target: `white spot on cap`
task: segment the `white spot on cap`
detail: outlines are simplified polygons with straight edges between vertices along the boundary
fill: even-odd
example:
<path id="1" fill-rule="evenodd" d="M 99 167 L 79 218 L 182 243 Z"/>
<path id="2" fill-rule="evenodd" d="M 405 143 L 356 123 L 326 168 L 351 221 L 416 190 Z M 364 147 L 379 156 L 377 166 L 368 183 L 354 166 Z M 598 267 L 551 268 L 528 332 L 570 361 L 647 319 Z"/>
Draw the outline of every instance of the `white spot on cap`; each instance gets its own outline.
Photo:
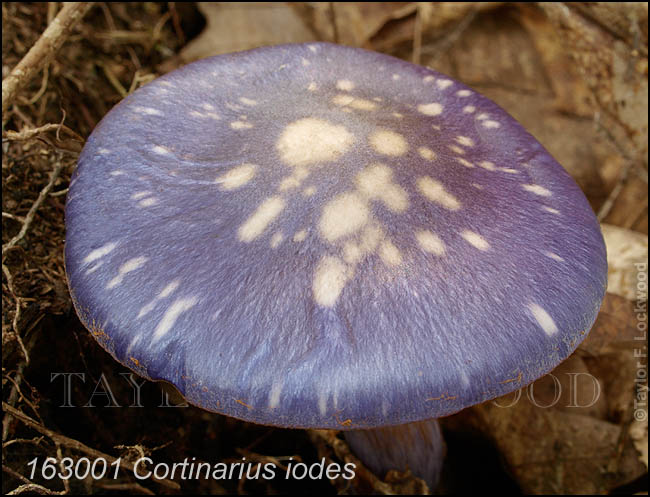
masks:
<path id="1" fill-rule="evenodd" d="M 262 234 L 269 224 L 278 216 L 285 206 L 285 202 L 283 198 L 278 196 L 272 196 L 265 200 L 238 230 L 238 237 L 240 241 L 246 242 L 250 242 Z"/>
<path id="2" fill-rule="evenodd" d="M 427 104 L 422 104 L 418 106 L 418 111 L 423 114 L 431 116 L 435 116 L 440 115 L 443 111 L 443 106 L 439 103 L 429 103 Z"/>
<path id="3" fill-rule="evenodd" d="M 307 237 L 307 230 L 303 229 L 295 233 L 293 240 L 295 242 L 300 242 L 304 241 Z"/>
<path id="4" fill-rule="evenodd" d="M 447 147 L 455 153 L 461 155 L 465 153 L 465 150 L 460 147 L 452 144 Z"/>
<path id="5" fill-rule="evenodd" d="M 336 160 L 346 153 L 354 141 L 354 137 L 344 126 L 332 124 L 324 120 L 315 118 L 304 118 L 293 122 L 286 126 L 275 147 L 283 160 L 290 165 L 305 165 L 326 162 L 331 162 Z"/>
<path id="6" fill-rule="evenodd" d="M 385 264 L 391 266 L 398 265 L 402 263 L 402 257 L 400 252 L 398 248 L 389 240 L 385 240 L 381 242 L 379 249 L 379 253 L 380 257 Z"/>
<path id="7" fill-rule="evenodd" d="M 254 106 L 258 104 L 258 102 L 252 99 L 245 97 L 240 97 L 239 100 L 242 103 L 248 106 Z"/>
<path id="8" fill-rule="evenodd" d="M 467 97 L 471 95 L 471 91 L 467 90 L 461 90 L 456 93 L 456 95 L 459 97 Z"/>
<path id="9" fill-rule="evenodd" d="M 461 157 L 456 157 L 455 160 L 464 166 L 468 168 L 474 168 L 474 166 L 472 163 Z"/>
<path id="10" fill-rule="evenodd" d="M 564 262 L 564 259 L 560 256 L 554 253 L 549 251 L 546 251 L 545 250 L 544 255 L 557 261 Z"/>
<path id="11" fill-rule="evenodd" d="M 358 194 L 352 192 L 348 192 L 339 195 L 327 203 L 323 209 L 319 226 L 322 236 L 327 240 L 332 242 L 342 237 L 353 233 L 359 230 L 367 221 L 370 213 L 367 204 L 362 200 Z"/>
<path id="12" fill-rule="evenodd" d="M 408 195 L 402 187 L 392 182 L 392 171 L 388 166 L 381 164 L 375 164 L 366 168 L 357 175 L 356 181 L 359 192 L 368 198 L 378 198 L 385 204 L 388 209 L 394 212 L 404 212 L 409 206 Z"/>
<path id="13" fill-rule="evenodd" d="M 419 155 L 423 158 L 427 160 L 434 160 L 436 157 L 436 153 L 427 147 L 419 147 L 418 150 Z"/>
<path id="14" fill-rule="evenodd" d="M 499 170 L 506 173 L 514 174 L 518 174 L 519 172 L 519 170 L 511 168 L 504 167 L 500 167 Z"/>
<path id="15" fill-rule="evenodd" d="M 398 156 L 405 154 L 408 149 L 408 145 L 405 139 L 401 134 L 388 130 L 379 130 L 371 134 L 369 138 L 370 143 L 374 150 L 383 155 Z"/>
<path id="16" fill-rule="evenodd" d="M 489 115 L 485 113 L 482 113 L 476 116 L 476 120 L 480 120 L 479 121 L 488 119 L 489 117 Z"/>
<path id="17" fill-rule="evenodd" d="M 453 85 L 453 81 L 446 79 L 436 80 L 436 86 L 437 84 L 438 88 L 443 90 L 447 88 L 452 85 Z"/>
<path id="18" fill-rule="evenodd" d="M 196 305 L 198 299 L 195 297 L 190 297 L 188 298 L 181 298 L 174 301 L 170 307 L 165 312 L 161 320 L 158 324 L 154 332 L 152 342 L 156 342 L 168 333 L 172 328 L 181 314 L 189 310 Z"/>
<path id="19" fill-rule="evenodd" d="M 83 259 L 83 263 L 86 264 L 90 263 L 108 254 L 112 251 L 117 247 L 117 242 L 111 242 L 106 244 L 99 248 L 93 250 Z"/>
<path id="20" fill-rule="evenodd" d="M 547 206 L 543 206 L 543 209 L 547 211 L 548 212 L 555 214 L 560 214 L 560 211 L 554 208 Z"/>
<path id="21" fill-rule="evenodd" d="M 485 120 L 484 122 L 483 120 L 482 126 L 488 129 L 491 129 L 498 128 L 501 126 L 499 122 L 492 120 Z"/>
<path id="22" fill-rule="evenodd" d="M 154 145 L 153 147 L 152 145 L 152 151 L 160 155 L 171 155 L 171 151 L 170 150 L 163 146 L 158 145 Z"/>
<path id="23" fill-rule="evenodd" d="M 222 175 L 216 178 L 215 183 L 220 184 L 220 189 L 225 190 L 232 190 L 241 187 L 250 181 L 254 176 L 258 166 L 253 164 L 243 164 L 233 168 Z"/>
<path id="24" fill-rule="evenodd" d="M 241 121 L 235 121 L 230 123 L 231 128 L 236 129 L 249 129 L 253 127 L 252 123 Z"/>
<path id="25" fill-rule="evenodd" d="M 159 110 L 154 108 L 148 107 L 146 107 L 136 106 L 132 108 L 138 112 L 148 115 L 154 115 L 161 116 L 164 114 Z"/>
<path id="26" fill-rule="evenodd" d="M 137 192 L 133 194 L 132 194 L 130 198 L 133 200 L 137 200 L 147 196 L 151 194 L 151 192 L 149 191 L 140 191 L 142 192 Z"/>
<path id="27" fill-rule="evenodd" d="M 552 317 L 542 307 L 535 303 L 529 303 L 528 307 L 533 316 L 537 322 L 548 336 L 552 336 L 559 331 Z"/>
<path id="28" fill-rule="evenodd" d="M 461 205 L 454 195 L 446 191 L 442 184 L 428 176 L 425 176 L 418 179 L 417 185 L 421 193 L 429 200 L 436 203 L 449 210 L 457 210 L 461 208 Z"/>
<path id="29" fill-rule="evenodd" d="M 113 278 L 106 286 L 107 289 L 111 289 L 120 284 L 125 276 L 130 272 L 134 271 L 140 268 L 147 262 L 148 258 L 144 257 L 137 257 L 128 260 L 128 261 L 121 265 L 118 271 L 118 275 Z"/>
<path id="30" fill-rule="evenodd" d="M 177 279 L 169 284 L 155 297 L 146 305 L 142 307 L 137 316 L 137 319 L 139 319 L 147 314 L 153 310 L 155 306 L 161 299 L 169 297 L 180 285 L 180 280 Z"/>
<path id="31" fill-rule="evenodd" d="M 474 142 L 471 138 L 464 136 L 460 135 L 456 137 L 456 141 L 461 145 L 463 146 L 472 147 L 474 146 Z"/>
<path id="32" fill-rule="evenodd" d="M 271 248 L 277 248 L 282 241 L 284 237 L 282 233 L 283 232 L 275 232 L 271 238 L 270 243 Z"/>
<path id="33" fill-rule="evenodd" d="M 301 62 L 304 67 L 309 66 L 311 64 L 309 60 L 304 58 L 301 58 Z"/>
<path id="34" fill-rule="evenodd" d="M 475 232 L 469 230 L 465 230 L 461 232 L 461 236 L 469 243 L 476 248 L 482 251 L 486 251 L 490 248 L 490 244 L 479 234 Z"/>
<path id="35" fill-rule="evenodd" d="M 430 75 L 423 77 L 423 82 L 427 83 L 431 82 L 435 80 L 435 77 L 431 75 Z"/>
<path id="36" fill-rule="evenodd" d="M 463 113 L 465 113 L 469 114 L 475 112 L 476 108 L 472 105 L 468 105 L 463 108 Z"/>
<path id="37" fill-rule="evenodd" d="M 360 110 L 364 110 L 368 111 L 376 109 L 377 105 L 373 102 L 365 99 L 357 98 L 351 95 L 344 94 L 340 94 L 332 97 L 332 101 L 335 105 L 344 106 L 348 106 Z"/>
<path id="38" fill-rule="evenodd" d="M 393 74 L 391 79 L 395 81 L 400 79 L 400 75 L 398 74 Z"/>
<path id="39" fill-rule="evenodd" d="M 268 407 L 271 409 L 275 409 L 279 404 L 280 399 L 283 386 L 282 382 L 278 381 L 272 384 L 269 394 L 268 401 Z"/>
<path id="40" fill-rule="evenodd" d="M 309 186 L 303 190 L 303 196 L 308 197 L 309 197 L 315 194 L 316 190 L 317 189 L 313 186 Z"/>
<path id="41" fill-rule="evenodd" d="M 352 81 L 348 80 L 338 80 L 336 84 L 336 88 L 343 91 L 350 91 L 354 89 L 355 85 Z"/>
<path id="42" fill-rule="evenodd" d="M 327 307 L 331 307 L 335 304 L 347 281 L 351 276 L 351 272 L 343 261 L 337 257 L 331 256 L 326 256 L 321 259 L 316 268 L 312 287 L 314 298 L 319 305 Z"/>
<path id="43" fill-rule="evenodd" d="M 110 151 L 110 150 L 105 148 L 101 148 L 96 152 L 100 155 L 105 155 L 111 152 Z"/>
<path id="44" fill-rule="evenodd" d="M 427 252 L 432 253 L 438 256 L 444 256 L 446 251 L 445 245 L 439 236 L 427 230 L 423 230 L 416 233 L 416 238 L 421 248 Z"/>
<path id="45" fill-rule="evenodd" d="M 215 108 L 212 104 L 208 103 L 204 103 L 200 106 L 205 110 L 207 111 L 211 111 L 215 110 Z"/>
<path id="46" fill-rule="evenodd" d="M 496 170 L 496 166 L 492 162 L 488 161 L 482 161 L 477 164 L 480 166 L 480 167 L 490 171 L 492 171 Z"/>
<path id="47" fill-rule="evenodd" d="M 158 203 L 157 199 L 153 197 L 142 199 L 138 204 L 139 207 L 149 207 L 154 205 Z"/>
<path id="48" fill-rule="evenodd" d="M 552 194 L 549 190 L 544 187 L 540 185 L 532 184 L 523 184 L 522 186 L 525 190 L 540 196 L 545 196 L 547 197 L 552 195 Z"/>
<path id="49" fill-rule="evenodd" d="M 310 91 L 316 91 L 318 87 L 316 83 L 311 81 L 307 88 Z"/>

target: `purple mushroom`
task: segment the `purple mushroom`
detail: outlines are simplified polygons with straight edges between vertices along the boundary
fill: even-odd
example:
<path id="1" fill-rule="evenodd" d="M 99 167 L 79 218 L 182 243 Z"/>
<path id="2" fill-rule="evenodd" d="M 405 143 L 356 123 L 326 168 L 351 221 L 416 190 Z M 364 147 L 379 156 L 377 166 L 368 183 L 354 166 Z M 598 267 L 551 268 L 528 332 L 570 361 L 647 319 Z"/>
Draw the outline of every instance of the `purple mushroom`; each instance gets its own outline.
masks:
<path id="1" fill-rule="evenodd" d="M 351 446 L 375 472 L 408 468 L 435 487 L 445 446 L 435 419 L 518 389 L 545 374 L 572 353 L 591 328 L 605 292 L 607 270 L 605 248 L 597 220 L 582 192 L 568 174 L 530 134 L 501 108 L 472 89 L 437 72 L 382 54 L 322 42 L 268 47 L 201 60 L 159 78 L 129 96 L 108 113 L 87 140 L 67 197 L 65 261 L 70 291 L 81 321 L 117 360 L 146 378 L 172 382 L 189 402 L 208 410 L 267 426 L 344 429 Z"/>

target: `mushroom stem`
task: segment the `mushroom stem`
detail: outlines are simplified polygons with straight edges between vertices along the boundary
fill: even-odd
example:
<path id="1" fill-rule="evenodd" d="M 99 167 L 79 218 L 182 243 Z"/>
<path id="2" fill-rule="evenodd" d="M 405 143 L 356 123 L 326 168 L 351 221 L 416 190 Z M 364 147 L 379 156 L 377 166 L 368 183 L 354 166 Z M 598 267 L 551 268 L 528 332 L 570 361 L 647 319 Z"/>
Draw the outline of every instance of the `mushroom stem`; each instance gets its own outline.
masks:
<path id="1" fill-rule="evenodd" d="M 437 419 L 431 419 L 423 421 L 394 426 L 390 426 L 364 430 L 345 431 L 345 437 L 351 448 L 364 464 L 376 474 L 383 477 L 388 470 L 395 469 L 402 471 L 409 469 L 416 476 L 423 479 L 428 485 L 431 491 L 435 490 L 439 480 L 446 448 Z"/>

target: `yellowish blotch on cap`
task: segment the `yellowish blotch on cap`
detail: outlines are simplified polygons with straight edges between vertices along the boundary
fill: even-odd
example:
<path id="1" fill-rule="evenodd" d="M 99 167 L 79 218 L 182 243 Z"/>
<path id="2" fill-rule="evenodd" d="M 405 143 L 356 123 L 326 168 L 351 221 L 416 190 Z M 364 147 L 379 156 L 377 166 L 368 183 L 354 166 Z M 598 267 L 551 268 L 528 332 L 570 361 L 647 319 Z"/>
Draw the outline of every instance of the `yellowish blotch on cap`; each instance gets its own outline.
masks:
<path id="1" fill-rule="evenodd" d="M 365 99 L 357 98 L 351 95 L 343 94 L 338 94 L 333 97 L 332 101 L 335 105 L 342 106 L 346 106 L 351 107 L 355 109 L 368 111 L 376 109 L 377 105 L 373 102 Z"/>
<path id="2" fill-rule="evenodd" d="M 360 260 L 363 255 L 362 251 L 358 244 L 353 241 L 348 241 L 344 244 L 343 251 L 343 256 L 345 261 L 350 264 L 356 264 Z"/>
<path id="3" fill-rule="evenodd" d="M 492 171 L 496 170 L 496 166 L 492 162 L 488 161 L 482 161 L 477 164 L 480 166 L 480 167 L 490 171 Z"/>
<path id="4" fill-rule="evenodd" d="M 402 263 L 402 257 L 400 252 L 398 248 L 389 240 L 385 240 L 381 242 L 379 249 L 379 255 L 382 260 L 386 265 L 393 266 L 398 265 Z"/>
<path id="5" fill-rule="evenodd" d="M 300 242 L 304 241 L 307 237 L 307 230 L 303 229 L 295 233 L 293 240 L 295 242 Z"/>
<path id="6" fill-rule="evenodd" d="M 562 257 L 554 253 L 549 251 L 545 251 L 544 254 L 544 255 L 557 261 L 563 262 L 564 260 Z"/>
<path id="7" fill-rule="evenodd" d="M 354 137 L 343 125 L 335 125 L 321 119 L 313 118 L 302 118 L 287 125 L 283 131 L 276 145 L 276 149 L 285 163 L 295 166 L 335 161 L 348 151 L 354 141 Z"/>
<path id="8" fill-rule="evenodd" d="M 527 191 L 535 194 L 541 196 L 545 196 L 547 197 L 552 195 L 551 191 L 540 185 L 532 184 L 523 184 L 522 187 Z"/>
<path id="9" fill-rule="evenodd" d="M 436 153 L 427 147 L 419 147 L 418 150 L 419 155 L 423 158 L 427 160 L 434 160 L 436 157 Z"/>
<path id="10" fill-rule="evenodd" d="M 303 180 L 307 178 L 309 174 L 309 170 L 304 166 L 296 166 L 293 171 L 292 174 L 285 178 L 283 180 L 280 184 L 279 189 L 281 191 L 285 191 L 290 189 L 299 187 Z"/>
<path id="11" fill-rule="evenodd" d="M 356 181 L 357 187 L 360 193 L 366 197 L 372 199 L 380 199 L 386 206 L 390 210 L 394 212 L 404 212 L 409 206 L 408 195 L 402 187 L 392 182 L 392 170 L 387 166 L 383 164 L 373 164 L 357 174 Z"/>
<path id="12" fill-rule="evenodd" d="M 462 155 L 465 153 L 465 150 L 456 145 L 450 144 L 452 145 L 448 145 L 448 148 L 457 154 Z"/>
<path id="13" fill-rule="evenodd" d="M 231 128 L 236 129 L 249 129 L 253 127 L 252 123 L 241 121 L 235 121 L 230 123 Z"/>
<path id="14" fill-rule="evenodd" d="M 285 206 L 285 201 L 282 197 L 276 196 L 272 196 L 265 200 L 238 230 L 238 237 L 240 241 L 246 242 L 250 242 L 262 234 L 269 224 L 278 216 Z"/>
<path id="15" fill-rule="evenodd" d="M 352 271 L 340 258 L 333 256 L 326 256 L 321 259 L 316 268 L 312 286 L 314 298 L 317 304 L 326 307 L 331 307 L 335 304 L 347 281 L 352 275 Z"/>
<path id="16" fill-rule="evenodd" d="M 368 219 L 369 215 L 369 210 L 367 205 L 357 193 L 352 192 L 348 192 L 339 195 L 327 203 L 323 209 L 319 226 L 321 235 L 330 242 L 333 242 L 341 237 L 354 233 L 364 226 Z"/>
<path id="17" fill-rule="evenodd" d="M 464 166 L 468 168 L 474 168 L 474 166 L 472 163 L 461 157 L 456 157 L 455 160 Z"/>
<path id="18" fill-rule="evenodd" d="M 307 88 L 310 91 L 316 91 L 318 87 L 316 83 L 311 81 Z"/>
<path id="19" fill-rule="evenodd" d="M 242 164 L 228 171 L 222 175 L 216 178 L 215 183 L 220 184 L 220 189 L 225 190 L 232 190 L 241 187 L 250 181 L 254 176 L 258 166 L 253 164 Z"/>
<path id="20" fill-rule="evenodd" d="M 171 155 L 171 151 L 165 147 L 163 146 L 157 145 L 152 146 L 152 151 L 160 155 Z"/>
<path id="21" fill-rule="evenodd" d="M 491 129 L 498 128 L 501 126 L 499 122 L 492 120 L 485 120 L 484 122 L 483 120 L 482 126 L 488 129 Z"/>
<path id="22" fill-rule="evenodd" d="M 401 134 L 388 130 L 378 130 L 371 134 L 369 138 L 370 143 L 374 150 L 380 154 L 392 156 L 399 156 L 405 154 L 409 148 L 406 140 Z"/>
<path id="23" fill-rule="evenodd" d="M 419 190 L 429 200 L 440 205 L 446 209 L 455 211 L 461 208 L 461 205 L 454 195 L 446 191 L 442 184 L 428 176 L 425 176 L 418 179 L 417 184 Z"/>
<path id="24" fill-rule="evenodd" d="M 431 116 L 436 116 L 442 114 L 443 110 L 443 106 L 439 103 L 429 103 L 427 104 L 422 104 L 418 106 L 418 111 L 423 114 Z"/>
<path id="25" fill-rule="evenodd" d="M 315 194 L 316 193 L 316 189 L 314 186 L 310 186 L 306 188 L 305 188 L 302 193 L 304 197 L 309 197 Z"/>
<path id="26" fill-rule="evenodd" d="M 336 88 L 343 91 L 350 91 L 354 89 L 355 85 L 352 81 L 348 80 L 338 80 L 336 84 Z"/>
<path id="27" fill-rule="evenodd" d="M 472 139 L 466 136 L 462 136 L 460 135 L 456 137 L 456 140 L 460 145 L 469 147 L 473 147 L 475 143 Z"/>
<path id="28" fill-rule="evenodd" d="M 555 334 L 559 331 L 558 328 L 553 319 L 548 313 L 547 311 L 537 304 L 532 302 L 527 305 L 530 311 L 537 322 L 547 335 L 551 336 Z"/>
<path id="29" fill-rule="evenodd" d="M 147 207 L 152 206 L 158 203 L 157 199 L 152 197 L 148 198 L 146 198 L 140 201 L 138 204 L 139 207 Z"/>
<path id="30" fill-rule="evenodd" d="M 416 233 L 416 238 L 421 248 L 425 251 L 433 254 L 439 256 L 445 256 L 446 250 L 444 243 L 439 236 L 432 232 L 428 230 L 421 230 Z"/>
<path id="31" fill-rule="evenodd" d="M 270 243 L 271 248 L 276 248 L 282 241 L 284 237 L 282 233 L 283 232 L 275 232 L 271 238 Z"/>
<path id="32" fill-rule="evenodd" d="M 142 192 L 137 192 L 131 195 L 131 199 L 133 200 L 137 200 L 147 196 L 151 194 L 151 192 L 149 191 L 140 191 Z"/>
<path id="33" fill-rule="evenodd" d="M 391 79 L 395 81 L 400 79 L 401 78 L 399 74 L 393 74 Z"/>
<path id="34" fill-rule="evenodd" d="M 500 167 L 499 170 L 506 173 L 514 174 L 518 174 L 519 172 L 519 170 L 511 168 L 504 167 Z"/>
<path id="35" fill-rule="evenodd" d="M 490 244 L 479 234 L 470 230 L 465 230 L 461 232 L 461 236 L 469 243 L 476 248 L 482 251 L 486 251 L 490 248 Z"/>

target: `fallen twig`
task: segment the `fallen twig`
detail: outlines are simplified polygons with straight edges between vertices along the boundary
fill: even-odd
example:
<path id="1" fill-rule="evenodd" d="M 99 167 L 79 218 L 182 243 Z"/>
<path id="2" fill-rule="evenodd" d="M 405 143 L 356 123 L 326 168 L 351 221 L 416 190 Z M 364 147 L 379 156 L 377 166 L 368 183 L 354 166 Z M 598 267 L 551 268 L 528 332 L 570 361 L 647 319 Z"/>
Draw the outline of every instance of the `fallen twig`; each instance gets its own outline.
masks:
<path id="1" fill-rule="evenodd" d="M 2 82 L 2 111 L 3 117 L 16 95 L 50 60 L 69 36 L 75 24 L 85 15 L 93 4 L 89 2 L 77 2 L 65 4 L 59 13 L 49 25 L 35 44 Z"/>

